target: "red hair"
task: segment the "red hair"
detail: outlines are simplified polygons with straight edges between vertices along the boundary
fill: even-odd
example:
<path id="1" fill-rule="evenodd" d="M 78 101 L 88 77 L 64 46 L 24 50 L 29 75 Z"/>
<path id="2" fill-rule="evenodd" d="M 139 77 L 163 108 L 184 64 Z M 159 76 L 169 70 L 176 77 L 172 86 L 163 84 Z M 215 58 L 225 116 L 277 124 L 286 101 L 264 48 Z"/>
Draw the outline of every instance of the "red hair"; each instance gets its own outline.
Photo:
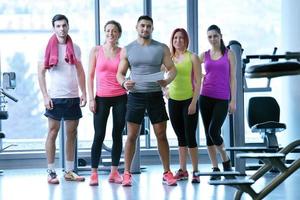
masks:
<path id="1" fill-rule="evenodd" d="M 188 34 L 186 30 L 182 28 L 176 28 L 172 33 L 171 35 L 170 44 L 171 57 L 173 57 L 175 53 L 175 51 L 176 51 L 174 46 L 173 45 L 173 41 L 174 37 L 177 32 L 181 32 L 183 35 L 183 36 L 185 43 L 185 47 L 187 50 L 189 43 L 189 39 Z"/>

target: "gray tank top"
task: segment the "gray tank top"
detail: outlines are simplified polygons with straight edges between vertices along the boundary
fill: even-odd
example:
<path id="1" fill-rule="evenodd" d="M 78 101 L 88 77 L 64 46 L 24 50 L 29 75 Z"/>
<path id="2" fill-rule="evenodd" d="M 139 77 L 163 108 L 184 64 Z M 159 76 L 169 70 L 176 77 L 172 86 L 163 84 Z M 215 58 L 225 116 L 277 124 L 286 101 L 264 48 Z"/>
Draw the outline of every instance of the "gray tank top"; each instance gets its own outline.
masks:
<path id="1" fill-rule="evenodd" d="M 151 44 L 143 46 L 136 41 L 133 42 L 126 46 L 126 51 L 130 69 L 130 77 L 133 81 L 136 76 L 141 76 L 156 73 L 161 71 L 161 66 L 163 62 L 164 52 L 164 47 L 165 45 L 155 40 L 151 40 Z M 137 93 L 156 92 L 161 91 L 160 85 L 156 82 L 136 82 L 134 89 L 129 92 Z"/>

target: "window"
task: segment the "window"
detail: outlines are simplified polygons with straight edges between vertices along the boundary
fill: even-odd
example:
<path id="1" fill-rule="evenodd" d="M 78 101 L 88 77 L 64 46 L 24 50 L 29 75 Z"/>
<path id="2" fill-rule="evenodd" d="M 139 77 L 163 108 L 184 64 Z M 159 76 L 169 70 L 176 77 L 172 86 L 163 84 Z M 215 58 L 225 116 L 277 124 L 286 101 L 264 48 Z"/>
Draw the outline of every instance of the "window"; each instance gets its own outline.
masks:
<path id="1" fill-rule="evenodd" d="M 70 26 L 70 34 L 75 43 L 81 47 L 82 55 L 82 62 L 86 70 L 89 50 L 91 46 L 95 44 L 94 35 L 94 1 L 66 0 L 55 3 L 49 0 L 42 1 L 28 0 L 27 1 L 19 0 L 12 1 L 8 0 L 2 0 L 0 8 L 0 17 L 1 23 L 0 27 L 1 61 L 2 73 L 12 71 L 16 72 L 17 82 L 17 86 L 15 90 L 7 91 L 20 100 L 16 103 L 8 100 L 9 119 L 2 121 L 2 129 L 6 134 L 5 144 L 17 144 L 18 146 L 10 148 L 13 150 L 31 150 L 44 149 L 44 142 L 47 131 L 47 121 L 43 114 L 44 112 L 43 99 L 39 90 L 37 75 L 37 62 L 39 57 L 52 33 L 52 27 L 51 20 L 54 15 L 59 13 L 64 14 L 68 17 Z"/>
<path id="2" fill-rule="evenodd" d="M 175 2 L 171 0 L 160 1 L 158 0 L 152 0 L 152 13 L 154 24 L 154 30 L 152 35 L 153 39 L 166 44 L 168 47 L 170 44 L 170 38 L 172 33 L 174 29 L 179 28 L 183 28 L 187 30 L 187 26 L 186 1 L 179 1 Z M 167 136 L 170 146 L 178 146 L 177 138 L 171 124 L 169 119 L 167 125 Z M 157 142 L 151 125 L 150 129 L 151 137 L 151 146 L 157 146 Z M 168 109 L 167 103 L 167 99 L 165 99 L 166 105 L 166 109 Z"/>
<path id="3" fill-rule="evenodd" d="M 215 24 L 219 26 L 222 32 L 225 44 L 227 44 L 231 40 L 236 40 L 240 42 L 244 50 L 243 56 L 254 54 L 272 54 L 274 47 L 279 47 L 280 52 L 281 21 L 281 0 L 276 0 L 271 3 L 267 1 L 252 0 L 250 1 L 241 1 L 237 0 L 227 1 L 218 0 L 212 1 L 204 0 L 199 2 L 198 8 L 199 16 L 199 45 L 200 53 L 210 48 L 207 39 L 206 30 L 211 24 Z M 259 134 L 252 134 L 249 128 L 245 116 L 245 132 L 246 142 L 260 141 Z M 280 95 L 280 80 L 272 80 L 273 91 L 271 95 L 278 96 Z M 256 80 L 247 80 L 250 87 L 262 87 L 267 83 L 262 80 L 254 79 Z M 256 95 L 270 95 L 270 93 L 263 93 L 245 93 L 245 115 L 246 113 L 247 104 L 250 97 Z"/>
<path id="4" fill-rule="evenodd" d="M 17 89 L 6 91 L 20 100 L 16 103 L 8 100 L 9 120 L 2 120 L 2 129 L 6 134 L 5 144 L 19 144 L 11 150 L 37 150 L 44 149 L 44 143 L 47 132 L 47 119 L 43 116 L 44 110 L 43 99 L 39 90 L 37 78 L 37 60 L 52 33 L 51 20 L 54 15 L 58 13 L 64 14 L 69 18 L 70 28 L 70 34 L 75 42 L 81 47 L 82 55 L 82 62 L 87 74 L 88 66 L 88 59 L 90 50 L 95 44 L 95 38 L 94 1 L 68 0 L 63 0 L 58 3 L 50 0 L 39 1 L 29 0 L 25 1 L 21 0 L 2 0 L 0 7 L 0 34 L 1 72 L 16 71 L 17 79 Z M 245 1 L 234 0 L 230 1 L 223 1 L 219 0 L 213 1 L 203 0 L 199 3 L 199 53 L 209 48 L 206 36 L 206 30 L 209 25 L 216 24 L 220 26 L 226 44 L 231 40 L 237 40 L 242 44 L 245 51 L 243 55 L 265 53 L 272 53 L 273 47 L 280 47 L 281 13 L 281 0 L 275 0 L 271 2 L 262 2 L 257 0 Z M 107 0 L 100 0 L 100 27 L 101 45 L 104 41 L 103 26 L 109 20 L 113 19 L 120 22 L 123 29 L 123 33 L 120 39 L 120 46 L 124 46 L 136 39 L 137 35 L 135 28 L 137 19 L 143 12 L 143 1 L 133 0 L 122 1 L 118 0 L 111 1 Z M 175 1 L 168 0 L 164 1 L 152 0 L 152 14 L 154 22 L 153 38 L 168 45 L 172 31 L 176 28 L 181 27 L 187 29 L 186 1 Z M 79 129 L 79 148 L 90 148 L 94 133 L 92 115 L 87 105 L 83 110 L 84 117 L 80 120 Z M 177 146 L 177 140 L 171 125 L 168 120 L 168 138 L 171 145 Z M 107 128 L 107 141 L 111 138 L 112 121 L 110 117 Z M 156 139 L 151 129 L 151 147 L 157 146 Z M 246 124 L 246 139 L 252 139 L 248 128 Z M 271 94 L 278 97 L 280 93 L 276 88 Z M 200 130 L 200 138 L 203 145 L 204 131 Z M 250 96 L 255 94 L 245 93 L 245 104 Z M 280 82 L 271 80 L 273 84 L 280 87 Z M 257 80 L 250 85 L 257 84 Z M 200 119 L 200 128 L 202 123 Z"/>
<path id="5" fill-rule="evenodd" d="M 100 0 L 100 42 L 101 46 L 105 41 L 104 26 L 107 21 L 112 20 L 116 20 L 121 24 L 122 28 L 122 35 L 119 41 L 119 46 L 122 47 L 126 45 L 132 41 L 136 39 L 137 35 L 135 28 L 137 19 L 143 12 L 143 5 L 140 1 L 136 0 L 116 1 Z M 78 127 L 79 148 L 89 148 L 90 150 L 94 135 L 93 120 L 93 114 L 89 110 L 88 105 L 82 109 L 84 117 L 80 120 L 79 129 Z M 111 146 L 112 138 L 112 113 L 110 113 L 107 123 L 105 141 L 105 145 Z M 88 53 L 92 47 L 96 45 L 94 43 L 88 46 Z M 94 24 L 90 25 L 94 27 Z M 125 136 L 123 139 L 125 140 Z"/>

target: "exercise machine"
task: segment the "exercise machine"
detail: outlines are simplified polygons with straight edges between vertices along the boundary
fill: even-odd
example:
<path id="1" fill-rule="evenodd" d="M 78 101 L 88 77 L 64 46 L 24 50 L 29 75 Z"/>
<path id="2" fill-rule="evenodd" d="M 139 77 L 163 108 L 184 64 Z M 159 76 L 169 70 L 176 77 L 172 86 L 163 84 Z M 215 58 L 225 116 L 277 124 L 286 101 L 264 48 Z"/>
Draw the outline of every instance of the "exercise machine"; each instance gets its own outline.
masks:
<path id="1" fill-rule="evenodd" d="M 2 120 L 7 120 L 9 116 L 7 109 L 7 103 L 6 98 L 8 98 L 13 101 L 15 102 L 19 101 L 17 99 L 5 91 L 4 88 L 7 89 L 14 89 L 16 86 L 16 81 L 15 83 L 16 77 L 14 72 L 10 72 L 8 73 L 3 73 L 3 89 L 1 86 L 0 91 L 0 153 L 10 147 L 15 146 L 14 144 L 6 145 L 8 146 L 3 147 L 3 142 L 1 141 L 5 138 L 5 134 L 2 130 Z M 4 171 L 0 170 L 0 174 L 4 173 L 2 172 Z"/>
<path id="2" fill-rule="evenodd" d="M 253 175 L 246 179 L 225 180 L 219 181 L 210 181 L 209 183 L 213 185 L 226 185 L 234 187 L 238 189 L 235 195 L 235 200 L 241 199 L 242 193 L 247 193 L 254 199 L 263 199 L 287 178 L 300 168 L 300 158 L 293 161 L 291 165 L 286 164 L 285 159 L 288 154 L 295 152 L 300 145 L 300 140 L 293 141 L 285 147 L 279 147 L 275 133 L 285 129 L 285 124 L 279 122 L 279 107 L 275 99 L 270 97 L 260 97 L 253 100 L 254 104 L 248 106 L 252 106 L 248 113 L 254 114 L 250 118 L 249 124 L 253 132 L 254 131 L 259 131 L 264 137 L 264 144 L 266 145 L 259 150 L 276 150 L 272 152 L 239 153 L 235 155 L 237 159 L 257 159 L 263 162 L 263 164 Z M 258 65 L 253 65 L 245 69 L 244 73 L 246 78 L 268 78 L 268 86 L 269 86 L 271 79 L 276 77 L 296 75 L 300 75 L 300 52 L 288 52 L 283 55 L 252 55 L 248 56 L 242 61 L 246 64 L 249 63 L 250 59 L 266 59 L 271 60 L 271 62 Z M 269 171 L 275 168 L 280 172 L 269 183 L 258 192 L 252 187 L 256 182 L 259 179 Z M 233 146 L 233 151 L 250 151 L 258 148 L 256 147 L 250 148 L 242 146 Z M 285 62 L 279 62 L 280 59 L 285 59 Z M 263 112 L 272 112 L 268 114 Z M 297 61 L 289 61 L 292 59 Z M 270 110 L 267 109 L 269 105 Z"/>
<path id="3" fill-rule="evenodd" d="M 248 107 L 248 125 L 252 132 L 260 132 L 261 135 L 264 141 L 263 143 L 245 143 L 245 118 L 244 107 L 245 105 L 244 94 L 251 92 L 269 92 L 273 90 L 270 86 L 272 78 L 281 77 L 279 76 L 295 75 L 299 74 L 299 62 L 291 61 L 293 59 L 299 61 L 300 52 L 288 52 L 283 55 L 276 55 L 277 48 L 275 47 L 271 55 L 263 54 L 265 55 L 247 55 L 246 58 L 242 59 L 243 50 L 241 44 L 237 41 L 230 41 L 228 47 L 235 53 L 236 59 L 236 68 L 237 90 L 237 108 L 235 113 L 231 115 L 229 120 L 230 130 L 229 138 L 227 139 L 230 143 L 226 149 L 226 150 L 230 151 L 230 156 L 233 164 L 236 170 L 242 173 L 245 173 L 246 169 L 257 169 L 257 166 L 246 166 L 245 160 L 235 156 L 237 151 L 249 151 L 262 152 L 271 151 L 273 152 L 278 151 L 279 146 L 278 145 L 277 139 L 275 134 L 285 129 L 281 126 L 270 131 L 271 129 L 255 129 L 254 124 L 250 121 L 257 120 L 250 116 L 255 112 Z M 267 84 L 263 87 L 249 87 L 247 83 L 247 79 L 253 79 L 256 78 L 263 78 L 267 79 Z M 262 64 L 258 64 L 246 67 L 253 60 L 269 61 Z M 254 97 L 250 102 L 262 104 L 263 107 L 267 105 L 258 102 Z M 279 63 L 283 59 L 285 60 Z M 279 121 L 275 120 L 279 123 Z"/>

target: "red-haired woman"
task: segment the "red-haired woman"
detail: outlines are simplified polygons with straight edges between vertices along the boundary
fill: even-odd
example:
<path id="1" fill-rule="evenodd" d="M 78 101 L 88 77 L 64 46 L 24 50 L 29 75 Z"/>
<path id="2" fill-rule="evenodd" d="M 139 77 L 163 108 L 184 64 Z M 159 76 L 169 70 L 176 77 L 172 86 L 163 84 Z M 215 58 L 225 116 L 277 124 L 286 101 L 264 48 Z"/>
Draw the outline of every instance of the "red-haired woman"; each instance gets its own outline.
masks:
<path id="1" fill-rule="evenodd" d="M 177 73 L 176 77 L 170 84 L 168 90 L 168 104 L 170 120 L 178 140 L 179 150 L 179 158 L 180 168 L 174 177 L 178 180 L 183 180 L 188 179 L 187 162 L 187 157 L 189 152 L 192 163 L 193 172 L 192 183 L 199 183 L 200 181 L 199 177 L 194 174 L 198 171 L 198 147 L 196 139 L 196 132 L 198 121 L 198 100 L 201 82 L 201 69 L 199 57 L 195 54 L 187 50 L 189 42 L 188 34 L 185 29 L 178 28 L 173 31 L 171 38 L 170 45 L 171 57 L 176 67 Z"/>

